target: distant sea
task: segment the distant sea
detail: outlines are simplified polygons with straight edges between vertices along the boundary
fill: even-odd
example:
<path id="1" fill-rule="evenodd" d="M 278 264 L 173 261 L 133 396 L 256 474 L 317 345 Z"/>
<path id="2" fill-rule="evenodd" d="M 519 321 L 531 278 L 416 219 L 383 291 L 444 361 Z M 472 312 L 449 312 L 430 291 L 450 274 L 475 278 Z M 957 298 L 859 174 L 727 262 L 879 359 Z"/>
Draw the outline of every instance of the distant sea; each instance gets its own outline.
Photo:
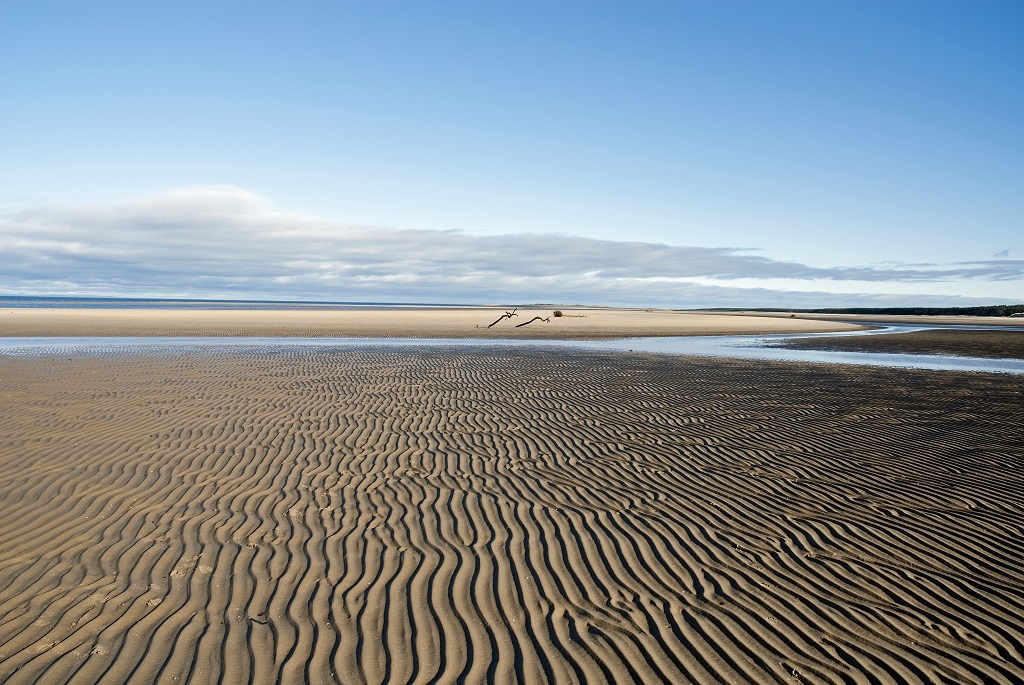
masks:
<path id="1" fill-rule="evenodd" d="M 181 299 L 161 298 L 116 298 L 82 297 L 20 296 L 0 296 L 0 308 L 72 308 L 77 309 L 100 308 L 127 309 L 141 308 L 150 309 L 311 309 L 410 308 L 451 307 L 462 307 L 479 306 L 460 303 L 423 303 L 292 301 Z"/>

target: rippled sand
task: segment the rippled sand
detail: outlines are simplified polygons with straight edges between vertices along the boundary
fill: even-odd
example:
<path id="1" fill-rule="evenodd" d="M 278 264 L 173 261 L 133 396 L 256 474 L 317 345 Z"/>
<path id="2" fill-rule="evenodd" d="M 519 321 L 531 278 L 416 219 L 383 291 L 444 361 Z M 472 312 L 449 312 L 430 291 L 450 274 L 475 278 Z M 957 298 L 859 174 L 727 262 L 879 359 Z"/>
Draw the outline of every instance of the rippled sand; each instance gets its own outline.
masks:
<path id="1" fill-rule="evenodd" d="M 147 356 L 0 358 L 0 681 L 13 683 L 172 682 L 644 682 L 1021 682 L 1024 678 L 1024 490 L 1022 482 L 1024 379 L 998 376 L 543 350 L 282 348 Z"/>

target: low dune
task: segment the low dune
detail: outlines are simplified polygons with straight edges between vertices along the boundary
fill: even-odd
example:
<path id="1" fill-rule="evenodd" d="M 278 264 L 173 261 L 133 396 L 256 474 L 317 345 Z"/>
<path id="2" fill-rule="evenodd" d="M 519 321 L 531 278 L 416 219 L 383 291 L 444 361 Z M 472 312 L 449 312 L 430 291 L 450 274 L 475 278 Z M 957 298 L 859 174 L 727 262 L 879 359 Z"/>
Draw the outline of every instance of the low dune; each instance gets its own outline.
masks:
<path id="1" fill-rule="evenodd" d="M 1020 682 L 1024 679 L 1024 490 L 1021 472 L 1024 379 L 986 375 L 527 349 L 253 347 L 229 352 L 0 357 L 0 681 L 16 683 L 285 682 L 831 683 Z"/>
<path id="2" fill-rule="evenodd" d="M 290 309 L 232 309 L 228 310 L 11 308 L 0 310 L 0 337 L 46 336 L 231 336 L 258 337 L 350 337 L 587 339 L 658 336 L 822 332 L 857 330 L 859 326 L 843 323 L 757 317 L 726 317 L 710 314 L 596 308 L 563 310 L 564 317 L 553 317 L 553 310 L 520 309 L 515 316 L 488 327 L 511 308 L 440 307 L 436 308 Z M 520 326 L 536 317 L 547 318 Z"/>

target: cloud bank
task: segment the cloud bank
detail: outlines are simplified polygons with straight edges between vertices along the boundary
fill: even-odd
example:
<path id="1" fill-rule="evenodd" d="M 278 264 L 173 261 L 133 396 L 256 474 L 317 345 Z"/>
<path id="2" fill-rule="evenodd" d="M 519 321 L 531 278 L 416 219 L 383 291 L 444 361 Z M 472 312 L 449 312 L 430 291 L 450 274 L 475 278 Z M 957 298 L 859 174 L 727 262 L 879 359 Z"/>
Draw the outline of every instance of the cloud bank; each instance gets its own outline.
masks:
<path id="1" fill-rule="evenodd" d="M 691 247 L 627 241 L 613 241 L 558 234 L 476 235 L 459 231 L 435 231 L 349 225 L 278 209 L 259 195 L 234 187 L 199 187 L 110 205 L 38 206 L 0 215 L 0 293 L 11 294 L 193 297 L 411 302 L 544 302 L 677 307 L 722 306 L 834 306 L 838 304 L 892 304 L 901 300 L 896 296 L 828 293 L 827 283 L 954 283 L 967 280 L 1006 282 L 1012 292 L 1024 277 L 1024 261 L 1004 258 L 973 262 L 824 268 L 760 257 L 752 249 Z M 730 286 L 739 279 L 769 282 L 780 279 L 808 283 L 806 291 Z M 970 298 L 929 296 L 902 297 L 916 304 L 967 303 Z"/>

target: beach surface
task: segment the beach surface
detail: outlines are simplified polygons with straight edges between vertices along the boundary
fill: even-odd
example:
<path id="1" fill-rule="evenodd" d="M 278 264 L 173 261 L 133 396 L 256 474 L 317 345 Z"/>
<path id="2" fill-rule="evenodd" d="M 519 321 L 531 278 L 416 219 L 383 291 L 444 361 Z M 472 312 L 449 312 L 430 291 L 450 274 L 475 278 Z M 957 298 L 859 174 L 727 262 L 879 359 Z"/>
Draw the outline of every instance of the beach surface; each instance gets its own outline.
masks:
<path id="1" fill-rule="evenodd" d="M 191 336 L 235 337 L 361 337 L 382 338 L 589 339 L 662 336 L 791 333 L 857 330 L 857 325 L 825 321 L 677 312 L 666 310 L 637 310 L 600 308 L 563 309 L 564 317 L 554 317 L 552 309 L 527 308 L 489 327 L 510 308 L 434 307 L 430 308 L 290 309 L 235 309 L 225 310 L 25 308 L 0 309 L 0 337 Z M 547 320 L 529 322 L 537 316 Z"/>
<path id="2" fill-rule="evenodd" d="M 453 682 L 606 683 L 1008 683 L 1024 681 L 1024 570 L 1023 379 L 1006 376 L 535 349 L 353 347 L 258 347 L 240 351 L 117 353 L 100 348 L 75 355 L 0 358 L 0 683 L 220 682 L 401 683 Z"/>

